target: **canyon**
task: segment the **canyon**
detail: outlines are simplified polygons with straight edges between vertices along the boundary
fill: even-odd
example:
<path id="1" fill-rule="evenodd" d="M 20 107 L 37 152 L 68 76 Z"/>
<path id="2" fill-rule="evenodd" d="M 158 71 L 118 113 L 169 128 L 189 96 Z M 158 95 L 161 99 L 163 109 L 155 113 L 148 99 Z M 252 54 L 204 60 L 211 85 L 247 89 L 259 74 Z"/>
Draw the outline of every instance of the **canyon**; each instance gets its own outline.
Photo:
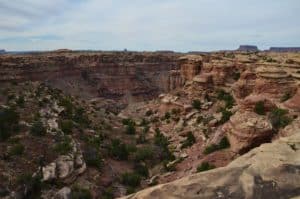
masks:
<path id="1" fill-rule="evenodd" d="M 295 52 L 251 52 L 243 47 L 240 51 L 225 51 L 206 53 L 142 52 L 75 52 L 63 50 L 50 52 L 16 55 L 5 54 L 0 56 L 0 76 L 1 94 L 0 99 L 2 110 L 13 106 L 20 115 L 20 122 L 23 126 L 18 134 L 13 134 L 6 142 L 0 142 L 1 153 L 0 166 L 0 193 L 6 191 L 5 198 L 16 198 L 21 195 L 25 197 L 31 194 L 29 190 L 33 185 L 19 183 L 15 173 L 21 174 L 26 167 L 31 172 L 33 177 L 41 175 L 41 181 L 52 188 L 39 190 L 41 198 L 69 198 L 75 194 L 81 194 L 89 189 L 92 198 L 109 198 L 120 197 L 133 193 L 125 198 L 293 198 L 299 196 L 300 148 L 300 54 Z M 30 134 L 38 116 L 47 133 L 38 139 Z M 71 149 L 66 153 L 60 153 L 46 149 L 68 140 Z M 25 156 L 9 156 L 12 147 L 21 143 L 25 148 Z M 67 121 L 74 127 L 66 134 L 65 125 L 60 124 Z M 42 155 L 43 165 L 37 164 Z M 126 151 L 126 158 L 120 151 Z M 102 168 L 97 167 L 99 160 Z M 84 187 L 84 191 L 75 186 Z M 17 165 L 13 170 L 10 165 Z M 41 151 L 33 151 L 38 147 Z"/>

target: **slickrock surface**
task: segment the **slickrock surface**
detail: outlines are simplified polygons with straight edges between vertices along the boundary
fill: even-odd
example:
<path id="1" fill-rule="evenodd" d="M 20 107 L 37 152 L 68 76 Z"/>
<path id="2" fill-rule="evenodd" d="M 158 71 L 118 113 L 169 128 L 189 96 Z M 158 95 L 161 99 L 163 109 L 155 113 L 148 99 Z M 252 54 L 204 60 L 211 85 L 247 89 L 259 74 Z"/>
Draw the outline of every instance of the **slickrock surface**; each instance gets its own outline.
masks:
<path id="1" fill-rule="evenodd" d="M 131 199 L 164 198 L 204 198 L 202 199 L 219 198 L 246 199 L 253 198 L 257 199 L 276 198 L 292 198 L 300 195 L 300 133 L 299 130 L 293 136 L 282 138 L 270 144 L 264 144 L 257 148 L 238 158 L 228 165 L 228 166 L 199 174 L 192 175 L 170 183 L 156 186 L 123 198 Z"/>

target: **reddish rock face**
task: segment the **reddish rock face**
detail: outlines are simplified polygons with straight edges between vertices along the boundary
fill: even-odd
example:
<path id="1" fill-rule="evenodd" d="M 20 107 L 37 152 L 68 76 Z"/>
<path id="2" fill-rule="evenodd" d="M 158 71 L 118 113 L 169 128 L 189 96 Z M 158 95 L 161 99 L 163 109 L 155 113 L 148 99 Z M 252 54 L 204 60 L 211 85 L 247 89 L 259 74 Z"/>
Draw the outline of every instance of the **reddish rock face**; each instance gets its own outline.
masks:
<path id="1" fill-rule="evenodd" d="M 193 55 L 190 55 L 182 57 L 179 60 L 180 69 L 181 73 L 181 77 L 184 82 L 186 81 L 190 81 L 194 78 L 193 77 L 200 73 L 202 66 L 202 58 L 201 56 Z"/>
<path id="2" fill-rule="evenodd" d="M 106 52 L 92 53 L 70 52 L 54 52 L 52 53 L 43 53 L 31 55 L 5 55 L 0 57 L 0 65 L 1 69 L 0 76 L 0 82 L 15 80 L 16 81 L 27 81 L 25 80 L 37 81 L 42 80 L 72 94 L 92 97 L 101 97 L 124 101 L 126 103 L 148 99 L 152 98 L 163 92 L 167 92 L 181 86 L 181 80 L 177 61 L 178 55 L 174 53 L 142 53 Z"/>
<path id="3" fill-rule="evenodd" d="M 290 99 L 283 104 L 286 106 L 286 107 L 295 111 L 300 111 L 300 89 L 298 89 L 296 94 Z"/>

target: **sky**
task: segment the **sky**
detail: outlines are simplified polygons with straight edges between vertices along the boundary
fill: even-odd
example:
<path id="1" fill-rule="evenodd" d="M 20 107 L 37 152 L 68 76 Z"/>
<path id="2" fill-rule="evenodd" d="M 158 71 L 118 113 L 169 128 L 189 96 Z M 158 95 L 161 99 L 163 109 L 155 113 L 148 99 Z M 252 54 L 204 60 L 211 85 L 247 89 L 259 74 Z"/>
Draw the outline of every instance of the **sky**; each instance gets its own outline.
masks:
<path id="1" fill-rule="evenodd" d="M 0 0 L 0 49 L 12 51 L 68 49 L 79 50 L 121 50 L 125 49 L 142 51 L 171 50 L 184 52 L 191 51 L 207 51 L 231 49 L 235 49 L 242 44 L 256 45 L 261 49 L 266 49 L 272 46 L 300 46 L 300 0 Z"/>

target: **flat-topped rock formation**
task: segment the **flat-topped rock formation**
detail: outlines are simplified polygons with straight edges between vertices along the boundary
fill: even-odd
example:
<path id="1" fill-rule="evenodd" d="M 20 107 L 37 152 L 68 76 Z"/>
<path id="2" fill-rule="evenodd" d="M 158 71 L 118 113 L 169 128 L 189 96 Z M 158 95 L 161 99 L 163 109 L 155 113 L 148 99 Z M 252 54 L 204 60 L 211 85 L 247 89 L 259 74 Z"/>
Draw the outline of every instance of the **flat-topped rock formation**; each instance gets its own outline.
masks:
<path id="1" fill-rule="evenodd" d="M 270 47 L 269 51 L 274 52 L 300 52 L 300 47 Z"/>
<path id="2" fill-rule="evenodd" d="M 245 51 L 254 52 L 259 51 L 258 47 L 253 45 L 240 45 L 240 47 L 236 50 L 239 51 Z"/>

